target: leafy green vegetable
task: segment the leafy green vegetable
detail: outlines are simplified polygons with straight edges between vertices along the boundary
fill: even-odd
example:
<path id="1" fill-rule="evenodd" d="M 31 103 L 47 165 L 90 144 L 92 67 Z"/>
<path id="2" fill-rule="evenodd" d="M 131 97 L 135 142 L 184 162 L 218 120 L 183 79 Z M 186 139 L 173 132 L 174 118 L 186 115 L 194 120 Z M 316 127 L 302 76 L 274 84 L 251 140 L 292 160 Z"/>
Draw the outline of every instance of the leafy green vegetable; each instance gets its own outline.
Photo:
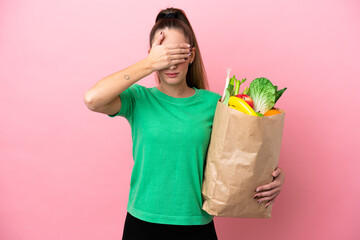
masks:
<path id="1" fill-rule="evenodd" d="M 283 93 L 287 88 L 284 88 L 280 90 L 277 90 L 277 88 L 279 87 L 275 86 L 275 92 L 276 90 L 275 97 L 275 104 L 277 102 L 280 97 L 281 97 Z"/>
<path id="2" fill-rule="evenodd" d="M 227 107 L 230 97 L 230 93 L 228 89 L 226 89 L 225 94 L 225 95 L 224 99 L 222 103 L 226 105 Z"/>
<path id="3" fill-rule="evenodd" d="M 251 83 L 249 87 L 249 94 L 252 99 L 253 99 L 254 103 L 254 111 L 263 114 L 269 110 L 275 105 L 275 101 L 276 97 L 275 96 L 276 90 L 272 83 L 267 79 L 265 78 L 255 78 Z"/>
<path id="4" fill-rule="evenodd" d="M 228 103 L 230 96 L 234 96 L 238 94 L 239 94 L 240 86 L 242 83 L 246 81 L 246 78 L 241 80 L 241 81 L 236 79 L 234 74 L 233 76 L 230 80 L 229 78 L 229 83 L 225 91 L 225 95 L 224 100 L 222 103 L 226 105 L 228 105 Z"/>
<path id="5" fill-rule="evenodd" d="M 258 112 L 254 112 L 258 115 L 257 116 L 263 117 L 264 115 Z"/>
<path id="6" fill-rule="evenodd" d="M 235 91 L 234 95 L 238 95 L 240 90 L 240 85 L 246 81 L 246 77 L 245 79 L 240 80 L 242 81 L 238 80 L 235 79 L 236 83 L 235 87 Z"/>
<path id="7" fill-rule="evenodd" d="M 262 117 L 264 113 L 271 109 L 279 99 L 287 88 L 284 88 L 278 91 L 278 87 L 273 85 L 268 79 L 264 78 L 255 78 L 250 84 L 250 86 L 244 89 L 243 93 L 251 97 L 254 103 L 254 107 L 253 108 L 257 115 Z M 239 94 L 240 90 L 240 85 L 246 81 L 246 78 L 241 80 L 237 80 L 234 75 L 230 79 L 230 73 L 231 69 L 229 67 L 227 70 L 227 75 L 224 92 L 221 100 L 223 104 L 228 105 L 229 100 L 231 96 L 235 96 Z"/>
<path id="8" fill-rule="evenodd" d="M 234 95 L 237 95 L 238 94 L 241 82 L 240 81 L 235 79 L 235 88 Z"/>
<path id="9" fill-rule="evenodd" d="M 233 76 L 230 80 L 228 88 L 230 95 L 231 96 L 233 96 L 235 93 L 235 87 L 236 81 L 235 83 L 236 79 L 234 74 Z"/>
<path id="10" fill-rule="evenodd" d="M 229 83 L 225 91 L 225 97 L 223 102 L 221 102 L 227 106 L 228 104 L 228 102 L 230 98 L 231 95 L 232 97 L 235 93 L 235 79 L 236 81 L 235 74 L 229 81 Z"/>
<path id="11" fill-rule="evenodd" d="M 246 87 L 243 92 L 243 94 L 248 95 L 249 95 L 249 87 Z"/>

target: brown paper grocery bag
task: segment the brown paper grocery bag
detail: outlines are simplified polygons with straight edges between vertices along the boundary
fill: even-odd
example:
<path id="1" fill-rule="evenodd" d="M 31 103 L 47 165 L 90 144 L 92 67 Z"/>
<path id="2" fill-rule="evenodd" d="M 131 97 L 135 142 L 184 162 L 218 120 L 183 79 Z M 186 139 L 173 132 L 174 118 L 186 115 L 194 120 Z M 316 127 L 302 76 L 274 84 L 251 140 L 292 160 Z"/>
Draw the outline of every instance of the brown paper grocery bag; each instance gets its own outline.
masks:
<path id="1" fill-rule="evenodd" d="M 279 108 L 280 114 L 271 116 L 257 117 L 248 115 L 227 106 L 219 101 L 215 113 L 212 132 L 206 160 L 202 190 L 203 200 L 203 204 L 202 208 L 208 213 L 215 216 L 251 218 L 255 217 L 262 218 L 270 218 L 271 214 L 272 204 L 265 209 L 265 203 L 257 203 L 253 197 L 258 186 L 269 183 L 273 180 L 272 173 L 276 168 L 279 160 L 285 112 Z"/>

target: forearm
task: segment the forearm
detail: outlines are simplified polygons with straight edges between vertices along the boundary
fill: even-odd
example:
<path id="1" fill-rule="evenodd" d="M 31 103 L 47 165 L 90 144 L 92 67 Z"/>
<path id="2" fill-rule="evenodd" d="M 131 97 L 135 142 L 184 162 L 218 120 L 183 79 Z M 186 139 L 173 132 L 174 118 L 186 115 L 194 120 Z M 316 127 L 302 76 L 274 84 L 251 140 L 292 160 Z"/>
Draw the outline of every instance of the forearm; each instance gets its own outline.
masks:
<path id="1" fill-rule="evenodd" d="M 150 63 L 147 58 L 146 58 L 124 69 L 114 73 L 102 79 L 95 84 L 91 89 L 86 92 L 84 96 L 84 100 L 89 109 L 95 109 L 108 104 L 114 100 L 117 96 L 128 88 L 133 84 L 150 74 L 154 71 Z"/>

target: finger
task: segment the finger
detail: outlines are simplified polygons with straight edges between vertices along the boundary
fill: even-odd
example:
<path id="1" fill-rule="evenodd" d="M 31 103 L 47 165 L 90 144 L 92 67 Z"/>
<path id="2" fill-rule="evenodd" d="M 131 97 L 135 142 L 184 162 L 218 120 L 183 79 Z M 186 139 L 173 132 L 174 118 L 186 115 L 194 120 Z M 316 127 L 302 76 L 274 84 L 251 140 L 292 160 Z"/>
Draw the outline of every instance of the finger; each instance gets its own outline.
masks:
<path id="1" fill-rule="evenodd" d="M 169 49 L 175 49 L 179 48 L 186 49 L 190 49 L 191 45 L 187 43 L 181 43 L 177 44 L 166 44 L 166 47 Z"/>
<path id="2" fill-rule="evenodd" d="M 280 168 L 276 168 L 274 172 L 272 174 L 273 177 L 278 177 L 281 173 L 281 169 Z"/>
<path id="3" fill-rule="evenodd" d="M 256 192 L 267 191 L 272 189 L 281 185 L 280 182 L 281 181 L 274 180 L 274 181 L 266 185 L 263 185 L 257 188 L 256 191 Z"/>
<path id="4" fill-rule="evenodd" d="M 189 56 L 189 54 L 179 54 L 177 55 L 171 55 L 170 59 L 173 60 L 186 59 L 186 61 Z"/>
<path id="5" fill-rule="evenodd" d="M 277 187 L 269 191 L 265 191 L 260 193 L 258 193 L 254 195 L 254 199 L 257 198 L 259 198 L 271 196 L 276 193 L 281 191 L 281 187 Z"/>
<path id="6" fill-rule="evenodd" d="M 266 208 L 270 205 L 273 204 L 274 200 L 270 200 L 272 201 L 268 201 L 265 205 L 265 209 Z"/>
<path id="7" fill-rule="evenodd" d="M 189 48 L 177 48 L 173 49 L 170 49 L 168 50 L 169 54 L 186 54 L 184 53 L 188 54 L 191 53 L 191 49 Z"/>
<path id="8" fill-rule="evenodd" d="M 171 60 L 170 62 L 170 66 L 171 66 L 183 63 L 187 61 L 187 59 L 183 58 L 184 59 Z"/>
<path id="9" fill-rule="evenodd" d="M 154 46 L 161 45 L 161 44 L 165 37 L 163 32 L 162 30 L 159 34 L 154 36 L 154 41 L 152 45 L 152 47 Z"/>
<path id="10" fill-rule="evenodd" d="M 261 198 L 257 200 L 257 203 L 259 203 L 273 200 L 278 196 L 279 192 L 276 193 L 268 197 Z"/>

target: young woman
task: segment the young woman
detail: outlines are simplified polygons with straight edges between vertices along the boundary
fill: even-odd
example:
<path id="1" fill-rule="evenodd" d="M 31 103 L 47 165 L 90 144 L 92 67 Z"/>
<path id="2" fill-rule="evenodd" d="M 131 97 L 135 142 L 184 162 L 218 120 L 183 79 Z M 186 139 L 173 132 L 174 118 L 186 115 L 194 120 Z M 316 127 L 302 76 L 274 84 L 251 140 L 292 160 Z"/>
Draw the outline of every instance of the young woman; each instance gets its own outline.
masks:
<path id="1" fill-rule="evenodd" d="M 150 48 L 148 56 L 144 59 L 122 70 L 105 77 L 94 85 L 84 96 L 84 100 L 88 108 L 93 111 L 106 114 L 111 117 L 120 116 L 125 117 L 130 124 L 132 132 L 134 165 L 131 178 L 129 199 L 123 235 L 123 239 L 204 239 L 208 240 L 217 239 L 213 217 L 202 210 L 202 202 L 201 189 L 203 177 L 203 168 L 210 137 L 213 119 L 217 102 L 221 96 L 216 93 L 207 90 L 207 81 L 198 44 L 192 28 L 184 12 L 179 9 L 169 8 L 159 12 L 150 34 Z M 257 198 L 262 201 L 267 201 L 267 205 L 272 203 L 280 191 L 284 178 L 282 171 L 279 167 L 273 174 L 274 181 L 258 188 Z M 156 71 L 158 83 L 156 87 L 147 88 L 136 83 L 143 78 Z"/>

